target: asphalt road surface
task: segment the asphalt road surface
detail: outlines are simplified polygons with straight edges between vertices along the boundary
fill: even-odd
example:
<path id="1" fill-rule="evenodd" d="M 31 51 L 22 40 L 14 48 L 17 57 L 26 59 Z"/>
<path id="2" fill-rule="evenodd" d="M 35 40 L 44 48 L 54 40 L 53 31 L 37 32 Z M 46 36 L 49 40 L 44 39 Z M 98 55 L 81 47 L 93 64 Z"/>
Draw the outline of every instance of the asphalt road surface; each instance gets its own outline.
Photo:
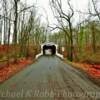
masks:
<path id="1" fill-rule="evenodd" d="M 0 84 L 0 100 L 100 100 L 100 87 L 97 86 L 88 79 L 86 75 L 74 68 L 69 65 L 65 64 L 62 60 L 55 56 L 53 57 L 49 56 L 49 57 L 42 56 L 33 64 L 29 66 L 25 69 L 14 76 L 2 84 Z"/>

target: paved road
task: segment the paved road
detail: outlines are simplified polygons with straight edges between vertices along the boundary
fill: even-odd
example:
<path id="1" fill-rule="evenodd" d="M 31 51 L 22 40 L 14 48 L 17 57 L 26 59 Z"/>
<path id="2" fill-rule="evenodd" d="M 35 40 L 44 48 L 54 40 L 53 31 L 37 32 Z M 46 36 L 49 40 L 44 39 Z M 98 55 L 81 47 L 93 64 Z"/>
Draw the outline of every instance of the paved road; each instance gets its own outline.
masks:
<path id="1" fill-rule="evenodd" d="M 36 63 L 29 66 L 25 69 L 14 76 L 10 79 L 8 80 L 4 83 L 0 85 L 0 100 L 100 100 L 100 87 L 98 87 L 94 84 L 81 72 L 80 72 L 74 68 L 66 64 L 57 57 L 56 56 L 52 57 L 47 57 L 43 56 L 37 60 Z"/>

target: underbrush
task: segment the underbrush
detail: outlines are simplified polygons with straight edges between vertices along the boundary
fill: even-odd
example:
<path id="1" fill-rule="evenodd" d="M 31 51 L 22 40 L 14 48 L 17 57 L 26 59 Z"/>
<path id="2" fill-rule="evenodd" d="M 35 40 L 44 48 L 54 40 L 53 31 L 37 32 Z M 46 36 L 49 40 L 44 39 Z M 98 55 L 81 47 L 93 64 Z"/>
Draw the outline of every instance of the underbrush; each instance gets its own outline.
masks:
<path id="1" fill-rule="evenodd" d="M 88 48 L 90 49 L 84 50 L 80 51 L 82 52 L 76 52 L 78 51 L 74 52 L 74 56 L 73 54 L 74 57 L 73 62 L 71 62 L 67 60 L 67 63 L 74 67 L 87 74 L 88 78 L 98 85 L 100 86 L 100 48 L 95 51 L 97 52 L 93 52 L 92 49 Z M 66 63 L 66 60 L 65 61 Z"/>
<path id="2" fill-rule="evenodd" d="M 10 62 L 9 66 L 5 64 L 4 67 L 3 66 L 0 70 L 0 83 L 2 83 L 17 73 L 23 69 L 27 67 L 27 65 L 31 64 L 32 62 L 33 64 L 33 60 L 31 59 L 26 59 L 28 60 L 24 59 L 20 59 L 20 61 L 19 59 L 17 64 L 11 63 Z"/>
<path id="3" fill-rule="evenodd" d="M 99 65 L 100 63 L 100 51 L 93 53 L 95 52 L 87 51 L 83 51 L 85 52 L 77 53 L 74 57 L 74 61 L 77 62 L 85 63 L 90 64 L 94 64 Z"/>
<path id="4" fill-rule="evenodd" d="M 29 47 L 23 48 L 21 50 L 20 45 L 17 45 L 15 50 L 15 46 L 13 45 L 7 46 L 9 45 L 0 45 L 0 83 L 1 83 L 8 79 L 12 76 L 16 74 L 16 73 L 20 71 L 28 65 L 34 62 L 35 61 L 34 57 L 35 59 L 35 56 L 38 52 L 37 47 L 32 46 L 34 45 L 27 46 Z M 14 58 L 16 55 L 17 59 L 16 63 L 14 62 L 15 58 Z"/>
<path id="5" fill-rule="evenodd" d="M 4 60 L 4 62 L 10 60 L 10 61 L 14 59 L 14 57 L 17 57 L 18 59 L 21 58 L 30 58 L 30 57 L 34 59 L 36 55 L 38 52 L 38 48 L 35 46 L 31 45 L 27 47 L 23 48 L 19 46 L 21 45 L 17 45 L 15 50 L 15 46 L 13 45 L 7 46 L 9 45 L 0 45 L 0 62 L 1 64 Z"/>

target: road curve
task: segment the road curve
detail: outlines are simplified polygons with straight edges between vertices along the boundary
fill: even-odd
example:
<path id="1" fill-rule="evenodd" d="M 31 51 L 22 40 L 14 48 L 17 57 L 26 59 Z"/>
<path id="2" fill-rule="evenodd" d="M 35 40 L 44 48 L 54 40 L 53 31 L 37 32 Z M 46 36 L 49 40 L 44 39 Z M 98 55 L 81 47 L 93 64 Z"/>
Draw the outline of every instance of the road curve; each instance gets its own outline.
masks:
<path id="1" fill-rule="evenodd" d="M 51 56 L 47 57 L 46 56 L 42 56 L 33 64 L 29 66 L 25 69 L 14 76 L 2 84 L 0 84 L 0 100 L 100 100 L 100 87 L 97 86 L 91 81 L 81 72 L 74 68 L 69 65 L 66 64 L 56 56 L 52 57 Z"/>

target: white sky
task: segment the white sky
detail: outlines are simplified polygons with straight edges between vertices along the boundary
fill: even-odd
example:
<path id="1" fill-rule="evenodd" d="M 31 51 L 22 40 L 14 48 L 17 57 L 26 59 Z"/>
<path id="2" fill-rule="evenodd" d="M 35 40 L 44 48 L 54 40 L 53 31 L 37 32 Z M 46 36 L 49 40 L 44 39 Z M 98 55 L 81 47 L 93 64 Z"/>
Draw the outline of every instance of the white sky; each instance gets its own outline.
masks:
<path id="1" fill-rule="evenodd" d="M 42 21 L 43 21 L 45 22 L 46 20 L 45 21 L 46 17 L 48 14 L 48 18 L 51 25 L 52 24 L 56 22 L 56 21 L 53 16 L 52 12 L 49 5 L 49 0 L 34 0 L 36 1 L 37 1 L 37 6 L 39 6 L 39 14 L 40 12 L 42 16 L 43 14 Z M 88 8 L 87 9 L 88 4 L 88 0 L 70 0 L 72 1 L 72 5 L 74 8 L 74 9 L 82 11 L 86 11 Z M 77 21 L 79 16 L 77 14 L 76 16 L 75 14 L 75 18 Z M 28 0 L 28 2 L 30 5 L 33 0 Z M 66 5 L 64 5 L 65 7 L 66 9 Z M 47 13 L 47 14 L 46 16 L 45 12 Z M 67 0 L 63 0 L 65 1 Z M 67 4 L 67 3 L 66 2 L 66 4 Z M 45 8 L 45 11 L 44 10 Z"/>
<path id="2" fill-rule="evenodd" d="M 48 14 L 49 23 L 52 24 L 56 22 L 56 21 L 53 16 L 52 12 L 49 5 L 49 0 L 27 0 L 27 3 L 30 5 L 32 5 L 34 1 L 36 3 L 37 1 L 37 4 L 36 4 L 38 8 L 39 14 L 42 15 L 41 20 L 42 22 L 46 23 L 46 17 Z M 87 8 L 88 4 L 88 0 L 71 0 L 72 2 L 72 7 L 73 5 L 74 9 L 79 10 L 84 12 L 85 11 L 89 8 Z M 79 16 L 76 14 L 74 19 L 77 21 Z M 81 20 L 83 18 L 81 15 Z M 65 5 L 64 5 L 65 7 L 67 6 Z M 45 14 L 46 11 L 47 14 Z M 67 0 L 63 0 L 65 1 Z M 66 4 L 67 4 L 67 3 L 66 2 Z M 44 11 L 44 9 L 45 9 L 45 10 Z"/>

